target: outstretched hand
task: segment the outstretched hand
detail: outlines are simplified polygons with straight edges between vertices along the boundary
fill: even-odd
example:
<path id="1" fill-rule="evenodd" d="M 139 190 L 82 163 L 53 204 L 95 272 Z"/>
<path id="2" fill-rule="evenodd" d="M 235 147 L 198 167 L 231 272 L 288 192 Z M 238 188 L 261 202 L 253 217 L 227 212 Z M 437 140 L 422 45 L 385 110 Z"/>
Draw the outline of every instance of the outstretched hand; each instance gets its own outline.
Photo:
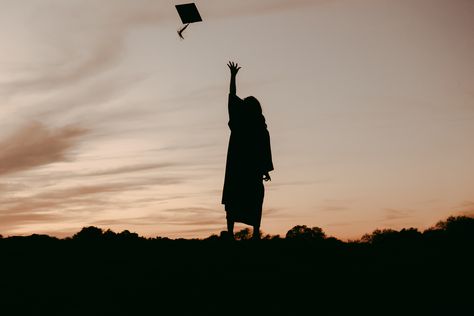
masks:
<path id="1" fill-rule="evenodd" d="M 238 72 L 238 71 L 242 68 L 238 66 L 238 63 L 230 62 L 229 60 L 229 63 L 227 65 L 229 68 L 231 72 L 232 77 L 233 76 L 236 76 Z"/>
<path id="2" fill-rule="evenodd" d="M 268 172 L 263 175 L 263 180 L 266 181 L 271 181 L 271 178 Z"/>

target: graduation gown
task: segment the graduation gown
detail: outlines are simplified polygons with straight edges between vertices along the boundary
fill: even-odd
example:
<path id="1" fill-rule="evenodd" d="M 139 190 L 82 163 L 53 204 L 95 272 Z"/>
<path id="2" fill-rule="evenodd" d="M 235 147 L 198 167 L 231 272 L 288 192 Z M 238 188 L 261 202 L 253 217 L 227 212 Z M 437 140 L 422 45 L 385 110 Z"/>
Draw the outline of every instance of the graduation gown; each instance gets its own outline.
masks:
<path id="1" fill-rule="evenodd" d="M 222 199 L 222 204 L 224 204 L 228 219 L 254 226 L 260 225 L 264 195 L 263 175 L 273 169 L 269 133 L 266 127 L 263 115 L 259 124 L 253 124 L 248 118 L 248 113 L 246 112 L 244 101 L 235 95 L 230 94 L 228 102 L 229 120 L 228 124 L 231 131 L 228 148 L 224 183 Z"/>

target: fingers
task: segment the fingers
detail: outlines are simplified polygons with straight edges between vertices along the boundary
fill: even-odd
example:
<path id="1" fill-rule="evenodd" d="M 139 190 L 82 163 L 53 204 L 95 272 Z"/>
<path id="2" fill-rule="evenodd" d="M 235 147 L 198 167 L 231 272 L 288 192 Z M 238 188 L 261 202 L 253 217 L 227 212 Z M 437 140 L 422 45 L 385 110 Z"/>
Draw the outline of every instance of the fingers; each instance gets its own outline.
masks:
<path id="1" fill-rule="evenodd" d="M 238 63 L 236 63 L 229 61 L 227 65 L 230 69 L 235 69 L 237 71 L 241 69 L 242 68 L 238 66 Z"/>

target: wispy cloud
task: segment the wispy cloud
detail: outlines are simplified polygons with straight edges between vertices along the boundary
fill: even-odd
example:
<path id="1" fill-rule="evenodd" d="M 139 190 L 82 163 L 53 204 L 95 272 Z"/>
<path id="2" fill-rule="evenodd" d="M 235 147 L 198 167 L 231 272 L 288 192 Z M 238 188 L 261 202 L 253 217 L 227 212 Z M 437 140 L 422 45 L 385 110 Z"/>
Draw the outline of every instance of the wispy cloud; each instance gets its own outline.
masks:
<path id="1" fill-rule="evenodd" d="M 34 214 L 40 212 L 59 210 L 63 209 L 66 210 L 72 207 L 76 209 L 79 207 L 83 208 L 87 206 L 104 204 L 107 201 L 100 199 L 107 194 L 139 189 L 143 187 L 137 184 L 123 183 L 109 183 L 111 184 L 89 185 L 84 185 L 66 188 L 67 189 L 54 189 L 27 196 L 3 198 L 0 208 L 0 215 L 11 214 Z"/>
<path id="2" fill-rule="evenodd" d="M 152 215 L 148 216 L 129 218 L 111 219 L 99 220 L 92 223 L 92 225 L 103 226 L 122 226 L 126 227 L 131 225 L 144 226 L 162 225 L 173 226 L 196 226 L 201 227 L 205 231 L 210 229 L 209 227 L 205 228 L 204 226 L 215 225 L 223 225 L 223 221 L 221 218 L 197 220 L 193 219 L 179 220 L 171 220 L 169 217 L 161 215 Z"/>
<path id="3" fill-rule="evenodd" d="M 55 213 L 40 213 L 36 214 L 0 214 L 0 230 L 3 232 L 7 232 L 13 229 L 22 225 L 36 223 L 53 223 L 60 222 L 65 220 L 65 216 L 61 214 Z"/>
<path id="4" fill-rule="evenodd" d="M 24 192 L 19 196 L 5 196 L 1 198 L 0 215 L 0 229 L 10 231 L 21 225 L 35 223 L 47 223 L 56 222 L 61 220 L 71 222 L 79 221 L 86 222 L 91 220 L 96 216 L 100 216 L 104 211 L 112 209 L 121 210 L 128 208 L 142 207 L 147 204 L 154 203 L 160 198 L 150 198 L 146 199 L 129 197 L 126 201 L 116 198 L 127 192 L 133 191 L 140 192 L 152 184 L 161 183 L 157 178 L 152 180 L 146 180 L 145 183 L 135 181 L 125 182 L 108 183 L 93 185 L 80 185 L 62 189 L 49 189 L 45 191 L 24 196 Z"/>
<path id="5" fill-rule="evenodd" d="M 54 181 L 57 185 L 42 187 L 33 183 L 30 187 L 13 183 L 3 183 L 2 186 L 9 189 L 10 193 L 1 195 L 0 216 L 0 230 L 5 233 L 14 233 L 29 226 L 45 225 L 49 227 L 55 223 L 86 225 L 92 224 L 98 218 L 113 216 L 116 223 L 121 222 L 124 228 L 130 225 L 139 225 L 141 220 L 143 226 L 158 221 L 162 213 L 158 210 L 154 218 L 137 218 L 130 221 L 127 219 L 126 210 L 132 209 L 138 211 L 153 208 L 160 204 L 165 205 L 171 201 L 185 199 L 184 195 L 161 194 L 155 186 L 167 186 L 181 183 L 185 180 L 183 176 L 173 175 L 161 176 L 157 175 L 140 176 L 136 173 L 154 171 L 160 168 L 165 168 L 170 164 L 164 163 L 158 164 L 140 164 L 101 170 L 77 176 L 71 176 L 76 180 L 58 178 Z M 184 221 L 189 214 L 184 214 L 179 219 L 173 214 L 169 214 L 162 218 L 176 223 Z M 90 183 L 90 178 L 95 174 L 100 174 L 98 184 L 86 184 L 72 185 L 68 183 Z M 15 180 L 25 181 L 28 177 L 20 177 Z M 121 177 L 125 173 L 129 173 L 134 176 Z M 105 181 L 102 177 L 108 175 L 112 176 Z M 63 187 L 67 182 L 69 187 Z"/>
<path id="6" fill-rule="evenodd" d="M 143 0 L 132 1 L 128 0 L 114 1 L 107 0 L 101 1 L 69 1 L 67 6 L 61 0 L 38 2 L 33 19 L 27 19 L 30 30 L 35 37 L 44 38 L 45 45 L 51 45 L 50 49 L 57 53 L 55 59 L 47 63 L 29 64 L 22 72 L 27 74 L 18 79 L 3 83 L 2 89 L 9 95 L 31 91 L 42 91 L 54 88 L 64 87 L 94 76 L 112 68 L 118 63 L 123 50 L 123 44 L 129 30 L 141 25 L 160 23 L 166 17 L 163 13 L 163 3 Z M 59 40 L 50 41 L 51 36 Z M 16 9 L 21 10 L 21 4 Z"/>
<path id="7" fill-rule="evenodd" d="M 36 9 L 33 16 L 24 16 L 32 37 L 44 39 L 43 45 L 55 53 L 55 58 L 36 63 L 23 62 L 24 67 L 21 71 L 21 76 L 16 75 L 14 80 L 2 83 L 2 91 L 8 95 L 13 95 L 21 93 L 50 90 L 73 85 L 81 82 L 85 79 L 92 78 L 114 68 L 120 61 L 124 48 L 124 43 L 130 30 L 141 26 L 159 24 L 177 18 L 173 5 L 159 1 L 139 0 L 104 0 L 98 1 L 70 0 L 66 6 L 61 0 L 51 0 L 36 2 Z M 223 18 L 235 16 L 262 14 L 294 9 L 303 6 L 307 6 L 327 2 L 327 0 L 271 0 L 257 1 L 243 0 L 232 3 L 218 4 L 214 3 L 210 4 L 202 3 L 203 15 L 212 18 Z M 21 12 L 23 5 L 18 5 L 16 10 Z M 57 39 L 52 42 L 51 38 Z"/>
<path id="8" fill-rule="evenodd" d="M 183 237 L 190 233 L 203 232 L 211 233 L 222 227 L 225 222 L 224 218 L 225 212 L 219 211 L 210 208 L 202 207 L 184 207 L 182 208 L 171 208 L 162 210 L 142 216 L 132 217 L 115 218 L 103 219 L 92 222 L 91 225 L 111 227 L 118 227 L 142 226 L 157 227 L 158 231 L 160 227 L 166 227 L 166 232 L 162 231 L 158 235 L 177 236 Z"/>
<path id="9" fill-rule="evenodd" d="M 0 175 L 4 175 L 27 170 L 61 161 L 66 161 L 69 159 L 68 152 L 78 144 L 80 137 L 86 134 L 87 130 L 79 126 L 73 126 L 71 125 L 58 128 L 49 128 L 39 122 L 32 122 L 24 126 L 11 135 L 0 141 L 0 148 L 2 148 L 0 155 Z"/>
<path id="10" fill-rule="evenodd" d="M 474 201 L 467 200 L 460 203 L 460 205 L 456 207 L 458 214 L 466 216 L 473 216 L 474 218 Z"/>
<path id="11" fill-rule="evenodd" d="M 334 212 L 344 211 L 350 209 L 346 206 L 326 206 L 322 208 L 323 211 Z"/>
<path id="12" fill-rule="evenodd" d="M 43 118 L 63 118 L 67 115 L 81 115 L 89 121 L 95 122 L 104 118 L 97 114 L 97 109 L 111 102 L 116 101 L 139 83 L 144 80 L 144 76 L 135 76 L 132 78 L 105 78 L 101 80 L 93 80 L 81 85 L 76 85 L 58 95 L 55 95 L 34 106 L 42 110 L 36 115 Z M 107 113 L 108 119 L 117 115 L 115 111 L 114 113 Z M 90 115 L 92 111 L 95 115 Z"/>
<path id="13" fill-rule="evenodd" d="M 385 212 L 385 220 L 391 221 L 392 220 L 396 220 L 405 219 L 413 216 L 413 211 L 409 210 L 404 210 L 388 208 L 384 210 Z"/>
<path id="14" fill-rule="evenodd" d="M 162 163 L 148 163 L 132 165 L 118 167 L 116 168 L 111 168 L 107 169 L 99 170 L 92 172 L 79 175 L 81 176 L 98 176 L 113 175 L 117 175 L 127 173 L 134 173 L 153 170 L 174 166 L 176 165 L 176 163 L 170 162 L 164 162 Z"/>
<path id="15" fill-rule="evenodd" d="M 293 10 L 301 7 L 319 4 L 328 2 L 330 0 L 262 0 L 258 1 L 248 0 L 242 0 L 238 1 L 230 2 L 223 6 L 211 4 L 205 7 L 207 14 L 221 18 L 238 16 L 251 15 L 267 14 L 280 11 Z"/>
<path id="16" fill-rule="evenodd" d="M 323 204 L 320 208 L 322 211 L 327 212 L 338 212 L 345 211 L 350 209 L 350 205 L 354 203 L 354 199 L 323 199 Z"/>

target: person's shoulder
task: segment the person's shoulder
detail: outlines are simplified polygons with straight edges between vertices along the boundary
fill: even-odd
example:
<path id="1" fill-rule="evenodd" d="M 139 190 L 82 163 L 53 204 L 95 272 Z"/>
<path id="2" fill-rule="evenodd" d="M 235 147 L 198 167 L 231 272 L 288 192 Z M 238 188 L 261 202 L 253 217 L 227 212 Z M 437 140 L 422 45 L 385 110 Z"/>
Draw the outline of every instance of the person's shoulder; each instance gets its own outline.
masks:
<path id="1" fill-rule="evenodd" d="M 229 101 L 238 102 L 243 102 L 243 100 L 235 94 L 229 94 Z"/>

